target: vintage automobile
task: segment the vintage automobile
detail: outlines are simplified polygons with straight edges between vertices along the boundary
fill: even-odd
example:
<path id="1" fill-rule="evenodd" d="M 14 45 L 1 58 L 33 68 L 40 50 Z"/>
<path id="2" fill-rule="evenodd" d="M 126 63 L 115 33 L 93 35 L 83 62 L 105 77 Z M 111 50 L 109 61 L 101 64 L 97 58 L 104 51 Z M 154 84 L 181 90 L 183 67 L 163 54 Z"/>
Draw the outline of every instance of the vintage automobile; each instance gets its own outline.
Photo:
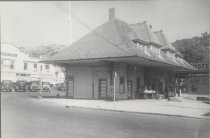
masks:
<path id="1" fill-rule="evenodd" d="M 43 87 L 42 91 L 45 92 L 50 92 L 50 83 L 48 82 L 43 82 L 42 85 L 42 89 Z"/>
<path id="2" fill-rule="evenodd" d="M 27 82 L 25 81 L 17 81 L 16 84 L 15 88 L 15 92 L 26 92 L 26 90 Z"/>
<path id="3" fill-rule="evenodd" d="M 55 90 L 63 92 L 65 91 L 65 84 L 63 83 L 57 83 L 57 85 L 56 83 L 54 87 L 55 89 Z"/>
<path id="4" fill-rule="evenodd" d="M 12 84 L 13 84 L 11 80 L 2 80 L 1 85 L 1 92 L 12 92 Z"/>
<path id="5" fill-rule="evenodd" d="M 28 89 L 29 92 L 36 92 L 40 90 L 40 82 L 38 81 L 31 81 Z"/>

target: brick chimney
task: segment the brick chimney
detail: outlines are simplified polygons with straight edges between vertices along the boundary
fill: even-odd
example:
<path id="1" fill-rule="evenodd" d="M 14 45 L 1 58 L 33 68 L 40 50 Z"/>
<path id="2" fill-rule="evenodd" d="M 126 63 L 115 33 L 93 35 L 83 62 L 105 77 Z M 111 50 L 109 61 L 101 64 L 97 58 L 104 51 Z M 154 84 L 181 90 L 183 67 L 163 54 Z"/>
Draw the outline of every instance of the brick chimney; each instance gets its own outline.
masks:
<path id="1" fill-rule="evenodd" d="M 115 17 L 115 8 L 109 8 L 109 20 L 110 20 Z"/>

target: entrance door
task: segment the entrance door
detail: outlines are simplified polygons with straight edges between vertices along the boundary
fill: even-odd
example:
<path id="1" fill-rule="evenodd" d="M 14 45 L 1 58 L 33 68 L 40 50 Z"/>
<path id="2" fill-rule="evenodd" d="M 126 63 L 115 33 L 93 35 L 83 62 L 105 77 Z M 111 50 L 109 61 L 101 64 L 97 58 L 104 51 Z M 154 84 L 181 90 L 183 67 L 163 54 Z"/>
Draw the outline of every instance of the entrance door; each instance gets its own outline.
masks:
<path id="1" fill-rule="evenodd" d="M 68 78 L 67 83 L 68 96 L 73 98 L 74 96 L 74 77 L 72 76 Z"/>
<path id="2" fill-rule="evenodd" d="M 99 79 L 99 99 L 106 99 L 107 97 L 107 79 Z"/>
<path id="3" fill-rule="evenodd" d="M 128 98 L 131 99 L 132 97 L 132 80 L 128 80 L 127 86 L 128 84 L 127 88 L 128 86 Z"/>
<path id="4" fill-rule="evenodd" d="M 165 89 L 164 94 L 167 98 L 168 95 L 169 87 L 169 80 L 167 79 L 165 79 Z"/>

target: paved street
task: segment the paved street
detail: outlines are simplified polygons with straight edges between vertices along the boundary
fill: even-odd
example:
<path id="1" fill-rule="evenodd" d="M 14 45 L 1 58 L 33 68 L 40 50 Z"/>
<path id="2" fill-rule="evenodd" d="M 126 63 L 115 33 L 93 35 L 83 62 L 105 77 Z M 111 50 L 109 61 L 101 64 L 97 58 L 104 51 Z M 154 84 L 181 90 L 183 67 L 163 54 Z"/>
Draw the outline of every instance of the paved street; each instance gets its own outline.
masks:
<path id="1" fill-rule="evenodd" d="M 165 116 L 128 113 L 101 111 L 91 110 L 85 109 L 69 108 L 65 106 L 36 99 L 21 94 L 19 95 L 14 95 L 6 93 L 1 94 L 1 106 L 2 138 L 59 138 L 84 138 L 109 138 L 107 137 L 116 138 L 116 137 L 123 138 L 209 138 L 209 123 L 207 119 L 195 119 L 191 118 L 171 117 Z"/>

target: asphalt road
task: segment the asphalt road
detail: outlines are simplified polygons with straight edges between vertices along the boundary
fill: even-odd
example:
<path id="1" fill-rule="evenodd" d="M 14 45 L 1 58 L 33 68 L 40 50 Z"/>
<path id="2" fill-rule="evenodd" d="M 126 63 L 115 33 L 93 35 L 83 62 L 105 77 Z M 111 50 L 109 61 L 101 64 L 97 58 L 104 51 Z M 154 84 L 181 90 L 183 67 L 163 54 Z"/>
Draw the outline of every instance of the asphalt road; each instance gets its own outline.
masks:
<path id="1" fill-rule="evenodd" d="M 101 111 L 84 109 L 70 108 L 55 104 L 42 101 L 42 100 L 20 95 L 2 94 L 1 97 L 1 126 L 2 132 L 1 134 L 2 138 L 209 138 L 209 124 L 208 120 L 204 119 L 200 119 L 186 118 L 165 116 L 140 114 L 116 112 Z"/>

